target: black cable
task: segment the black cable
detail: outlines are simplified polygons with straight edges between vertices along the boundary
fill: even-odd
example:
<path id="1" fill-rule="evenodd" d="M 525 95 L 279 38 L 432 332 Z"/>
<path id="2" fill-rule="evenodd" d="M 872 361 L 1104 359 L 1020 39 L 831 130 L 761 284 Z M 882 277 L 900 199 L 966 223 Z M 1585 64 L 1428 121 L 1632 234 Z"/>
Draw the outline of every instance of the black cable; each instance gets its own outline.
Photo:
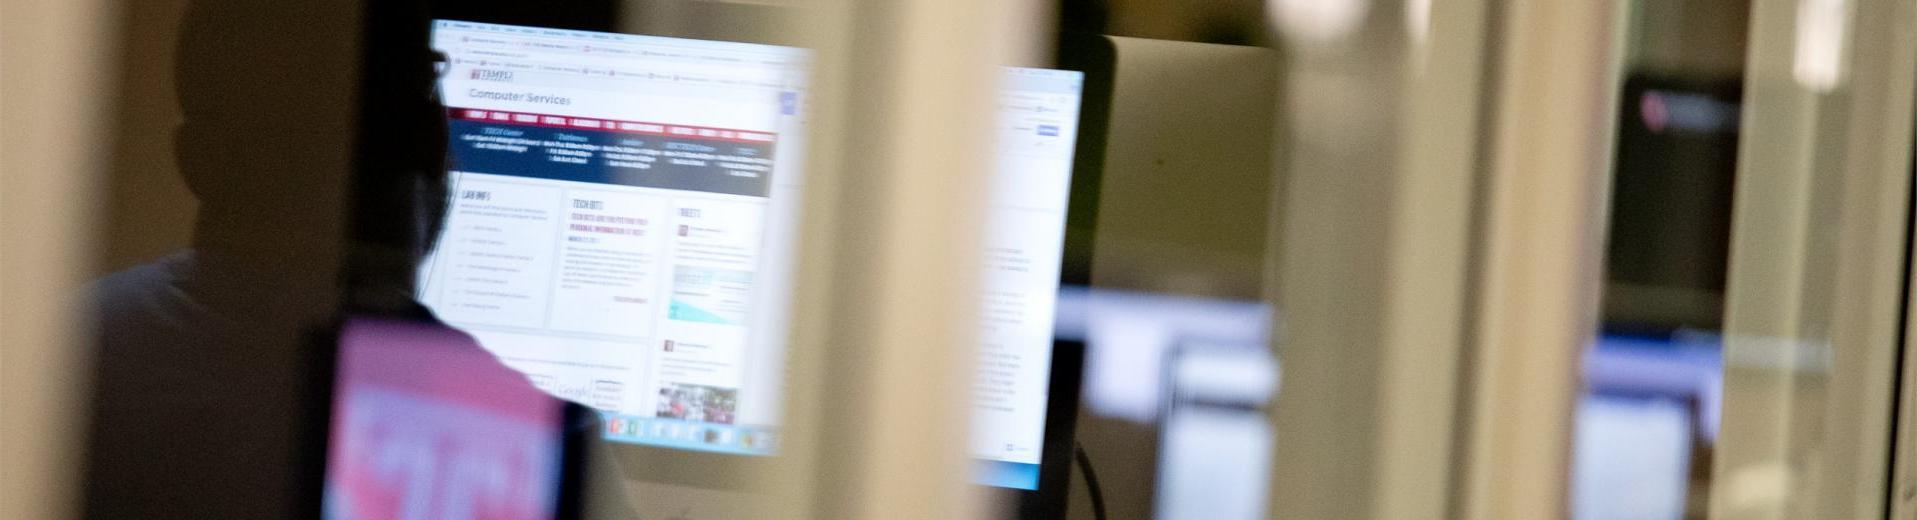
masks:
<path id="1" fill-rule="evenodd" d="M 1095 520 L 1106 520 L 1106 511 L 1102 491 L 1088 455 L 1081 444 L 1075 444 L 1075 456 L 1084 478 L 1093 507 Z"/>

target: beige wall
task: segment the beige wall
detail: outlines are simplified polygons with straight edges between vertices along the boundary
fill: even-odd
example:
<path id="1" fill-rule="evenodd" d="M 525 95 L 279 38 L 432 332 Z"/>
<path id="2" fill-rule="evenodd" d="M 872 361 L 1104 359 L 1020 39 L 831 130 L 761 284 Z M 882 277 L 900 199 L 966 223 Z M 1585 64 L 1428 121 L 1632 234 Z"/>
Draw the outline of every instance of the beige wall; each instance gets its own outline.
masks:
<path id="1" fill-rule="evenodd" d="M 74 295 L 81 273 L 75 268 L 85 256 L 91 215 L 85 196 L 93 185 L 97 156 L 91 154 L 99 126 L 95 116 L 105 90 L 97 88 L 105 61 L 98 42 L 105 6 L 90 0 L 46 2 L 0 0 L 0 299 L 10 303 L 0 306 L 0 518 L 64 519 L 72 509 L 77 452 L 73 441 L 80 414 L 73 412 L 85 401 L 83 371 L 87 357 L 74 347 Z"/>

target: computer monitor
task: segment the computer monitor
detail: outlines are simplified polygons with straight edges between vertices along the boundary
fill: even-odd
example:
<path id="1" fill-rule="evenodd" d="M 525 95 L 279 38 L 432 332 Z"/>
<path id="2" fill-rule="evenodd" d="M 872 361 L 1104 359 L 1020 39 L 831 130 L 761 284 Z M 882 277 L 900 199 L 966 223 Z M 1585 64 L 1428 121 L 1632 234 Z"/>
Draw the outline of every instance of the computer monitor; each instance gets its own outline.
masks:
<path id="1" fill-rule="evenodd" d="M 577 485 L 572 485 L 580 445 L 573 429 L 575 408 L 532 387 L 523 374 L 502 365 L 461 331 L 422 321 L 386 318 L 354 317 L 337 331 L 330 381 L 331 394 L 326 441 L 322 519 L 403 518 L 488 518 L 506 520 L 558 520 L 578 517 Z"/>
<path id="2" fill-rule="evenodd" d="M 420 266 L 419 298 L 443 320 L 468 332 L 546 391 L 607 413 L 608 440 L 750 456 L 776 452 L 786 309 L 801 173 L 806 51 L 785 47 L 442 20 L 436 22 L 432 43 L 448 60 L 440 89 L 449 114 L 451 202 L 436 252 Z"/>
<path id="3" fill-rule="evenodd" d="M 1054 326 L 1065 255 L 1068 211 L 1072 199 L 1074 163 L 1085 78 L 1083 72 L 1010 67 L 1004 71 L 997 116 L 996 158 L 982 239 L 986 255 L 980 285 L 983 304 L 978 344 L 979 370 L 973 377 L 974 395 L 970 452 L 979 462 L 978 483 L 1014 489 L 1035 490 L 1040 486 L 1048 426 L 1068 428 L 1060 434 L 1069 439 L 1069 425 L 1048 425 L 1049 406 L 1076 408 L 1078 360 L 1076 352 L 1067 352 L 1071 359 L 1055 360 Z M 1054 388 L 1055 361 L 1067 364 L 1069 388 Z M 1071 398 L 1057 402 L 1051 398 L 1056 390 Z"/>
<path id="4" fill-rule="evenodd" d="M 420 266 L 418 298 L 448 323 L 468 332 L 540 388 L 602 412 L 605 440 L 696 455 L 647 459 L 649 467 L 692 473 L 778 452 L 783 364 L 800 197 L 807 103 L 808 51 L 784 46 L 637 35 L 505 23 L 511 19 L 435 19 L 431 43 L 448 61 L 439 90 L 448 109 L 452 198 L 436 252 Z M 998 153 L 985 234 L 981 338 L 971 450 L 978 462 L 978 483 L 1014 490 L 1038 490 L 1044 473 L 1061 476 L 1069 457 L 1069 416 L 1076 410 L 1077 354 L 1054 360 L 1053 315 L 1065 259 L 1084 73 L 1060 70 L 1006 69 L 999 106 Z M 710 477 L 681 482 L 696 487 L 726 487 Z"/>

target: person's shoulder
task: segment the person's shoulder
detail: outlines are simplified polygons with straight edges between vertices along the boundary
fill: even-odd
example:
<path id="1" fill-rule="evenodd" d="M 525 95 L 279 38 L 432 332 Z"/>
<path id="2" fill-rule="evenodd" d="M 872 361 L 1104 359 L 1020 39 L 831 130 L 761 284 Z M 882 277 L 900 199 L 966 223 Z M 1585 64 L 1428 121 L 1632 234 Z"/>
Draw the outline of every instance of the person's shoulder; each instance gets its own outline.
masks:
<path id="1" fill-rule="evenodd" d="M 87 285 L 87 295 L 96 305 L 123 302 L 126 295 L 141 295 L 150 294 L 173 286 L 177 280 L 181 264 L 191 264 L 192 253 L 183 251 L 171 254 L 115 272 L 97 278 Z"/>
<path id="2" fill-rule="evenodd" d="M 88 284 L 85 290 L 86 304 L 101 333 L 108 334 L 120 329 L 149 327 L 167 322 L 189 321 L 193 319 L 193 304 L 183 291 L 180 284 L 182 273 L 193 261 L 193 253 L 183 251 L 103 276 Z"/>

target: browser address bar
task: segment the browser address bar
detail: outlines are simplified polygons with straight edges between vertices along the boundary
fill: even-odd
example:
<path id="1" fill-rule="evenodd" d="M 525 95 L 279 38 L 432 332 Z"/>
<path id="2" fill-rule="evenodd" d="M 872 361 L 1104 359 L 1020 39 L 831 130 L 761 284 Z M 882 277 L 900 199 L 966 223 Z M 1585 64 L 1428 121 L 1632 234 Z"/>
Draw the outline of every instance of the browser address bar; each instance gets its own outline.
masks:
<path id="1" fill-rule="evenodd" d="M 481 52 L 463 53 L 458 49 L 451 49 L 455 67 L 500 68 L 517 71 L 535 71 L 553 74 L 575 74 L 579 77 L 595 77 L 613 79 L 629 79 L 690 78 L 768 88 L 794 88 L 801 75 L 733 66 L 717 66 L 658 60 L 636 59 L 606 59 L 584 60 L 555 54 L 526 52 L 510 54 L 498 52 Z"/>

